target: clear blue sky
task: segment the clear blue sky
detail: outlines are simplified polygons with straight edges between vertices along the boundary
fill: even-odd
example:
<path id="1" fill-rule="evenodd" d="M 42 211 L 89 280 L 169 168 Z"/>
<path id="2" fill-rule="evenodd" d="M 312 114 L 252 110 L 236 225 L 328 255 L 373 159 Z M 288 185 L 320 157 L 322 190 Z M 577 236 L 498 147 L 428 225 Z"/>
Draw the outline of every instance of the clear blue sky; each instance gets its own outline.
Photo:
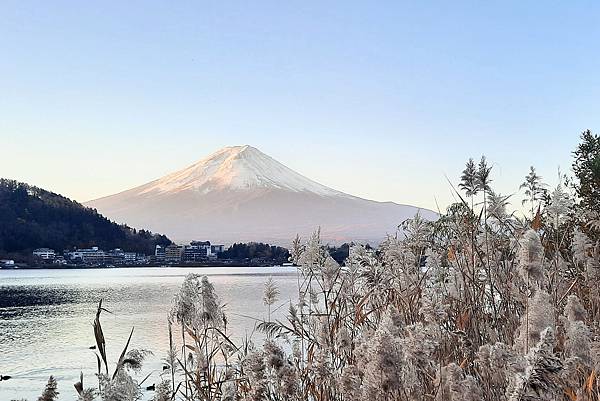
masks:
<path id="1" fill-rule="evenodd" d="M 600 130 L 600 2 L 546 2 L 522 1 L 507 2 L 349 2 L 297 1 L 251 2 L 145 1 L 85 2 L 4 0 L 0 4 L 0 176 L 26 181 L 83 201 L 132 187 L 194 162 L 224 145 L 251 144 L 309 177 L 340 190 L 368 198 L 435 207 L 436 199 L 443 207 L 452 200 L 445 176 L 456 178 L 468 157 L 486 154 L 494 165 L 496 190 L 505 193 L 514 192 L 532 163 L 553 184 L 558 166 L 568 172 L 571 153 L 582 129 Z"/>

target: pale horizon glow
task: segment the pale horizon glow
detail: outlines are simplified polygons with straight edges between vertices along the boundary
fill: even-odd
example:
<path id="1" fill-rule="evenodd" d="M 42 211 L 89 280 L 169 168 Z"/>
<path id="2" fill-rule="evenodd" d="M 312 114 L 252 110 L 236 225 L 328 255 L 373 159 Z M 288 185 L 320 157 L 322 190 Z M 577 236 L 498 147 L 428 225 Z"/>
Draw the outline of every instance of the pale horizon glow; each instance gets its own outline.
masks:
<path id="1" fill-rule="evenodd" d="M 504 194 L 515 194 L 532 164 L 550 186 L 556 186 L 558 170 L 569 173 L 572 153 L 584 129 L 600 132 L 600 54 L 598 50 L 600 3 L 580 1 L 542 6 L 538 3 L 506 2 L 500 4 L 457 2 L 436 4 L 389 2 L 374 4 L 347 2 L 258 3 L 140 2 L 104 2 L 100 3 L 7 1 L 0 4 L 0 177 L 21 180 L 83 202 L 138 186 L 187 166 L 226 146 L 250 144 L 304 176 L 327 186 L 363 198 L 409 204 L 434 210 L 443 209 L 454 199 L 447 178 L 456 183 L 466 160 L 485 154 L 493 166 L 493 188 Z M 512 207 L 520 207 L 519 194 Z"/>

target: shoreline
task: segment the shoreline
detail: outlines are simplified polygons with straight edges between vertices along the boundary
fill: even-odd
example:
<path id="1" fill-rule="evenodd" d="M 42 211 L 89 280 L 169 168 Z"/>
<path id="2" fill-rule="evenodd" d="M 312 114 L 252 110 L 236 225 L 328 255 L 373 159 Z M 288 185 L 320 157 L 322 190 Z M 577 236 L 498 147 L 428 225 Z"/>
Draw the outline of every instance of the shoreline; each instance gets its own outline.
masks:
<path id="1" fill-rule="evenodd" d="M 128 265 L 106 266 L 67 265 L 59 266 L 50 266 L 46 265 L 36 266 L 20 266 L 12 268 L 0 268 L 0 271 L 27 270 L 74 270 L 78 269 L 87 270 L 110 269 L 116 269 L 125 268 L 129 269 L 144 268 L 161 268 L 165 269 L 174 268 L 215 268 L 222 267 L 226 268 L 243 267 L 274 267 L 295 267 L 293 266 L 286 266 L 279 264 L 257 264 L 238 262 L 233 263 L 213 264 L 208 263 L 196 264 L 185 264 L 163 265 Z"/>

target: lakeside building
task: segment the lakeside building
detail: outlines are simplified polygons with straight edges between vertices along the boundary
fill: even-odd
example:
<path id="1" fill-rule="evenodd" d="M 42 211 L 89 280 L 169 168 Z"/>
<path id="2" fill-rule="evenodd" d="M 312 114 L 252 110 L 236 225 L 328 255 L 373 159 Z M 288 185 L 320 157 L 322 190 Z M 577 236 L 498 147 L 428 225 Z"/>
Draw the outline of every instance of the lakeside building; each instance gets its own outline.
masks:
<path id="1" fill-rule="evenodd" d="M 56 256 L 56 252 L 52 249 L 48 248 L 38 248 L 33 251 L 33 256 L 39 258 L 43 260 L 54 260 Z"/>
<path id="2" fill-rule="evenodd" d="M 0 268 L 15 268 L 15 261 L 11 259 L 4 259 L 0 260 Z"/>
<path id="3" fill-rule="evenodd" d="M 116 248 L 109 251 L 105 251 L 97 247 L 68 250 L 63 251 L 64 257 L 56 253 L 53 249 L 47 248 L 39 248 L 33 251 L 33 256 L 46 263 L 65 264 L 106 265 L 141 265 L 151 263 L 186 263 L 201 262 L 211 259 L 216 259 L 218 254 L 224 251 L 224 245 L 213 245 L 208 241 L 191 241 L 189 245 L 183 245 L 173 244 L 166 246 L 156 245 L 154 255 L 149 256 L 134 252 L 127 252 L 120 248 Z"/>
<path id="4" fill-rule="evenodd" d="M 93 248 L 81 249 L 77 249 L 71 252 L 68 252 L 67 256 L 71 261 L 87 264 L 99 265 L 104 264 L 108 261 L 109 255 L 105 252 L 97 247 L 91 247 Z"/>
<path id="5" fill-rule="evenodd" d="M 155 249 L 155 253 L 154 258 L 156 262 L 177 263 L 182 262 L 186 263 L 201 262 L 211 259 L 216 259 L 219 253 L 224 251 L 224 245 L 213 245 L 208 241 L 192 241 L 187 245 L 177 245 L 173 244 L 163 248 L 157 245 Z"/>
<path id="6" fill-rule="evenodd" d="M 172 263 L 177 263 L 181 261 L 182 259 L 183 252 L 184 250 L 182 245 L 171 244 L 166 247 L 165 248 L 165 256 L 164 258 L 165 262 Z"/>
<path id="7" fill-rule="evenodd" d="M 124 252 L 124 263 L 127 264 L 137 264 L 138 262 L 138 254 L 134 252 Z"/>
<path id="8" fill-rule="evenodd" d="M 188 245 L 184 246 L 184 250 L 183 261 L 186 262 L 204 261 L 208 259 L 216 259 L 218 256 L 218 254 L 224 251 L 224 245 L 213 245 L 208 241 L 193 241 Z"/>
<path id="9" fill-rule="evenodd" d="M 68 262 L 63 256 L 57 255 L 53 261 L 53 264 L 58 265 L 67 265 L 68 263 Z"/>
<path id="10" fill-rule="evenodd" d="M 211 254 L 211 245 L 209 241 L 193 241 L 188 245 L 184 246 L 183 257 L 183 262 L 191 262 L 204 260 L 208 258 Z"/>
<path id="11" fill-rule="evenodd" d="M 108 261 L 113 264 L 118 265 L 123 265 L 121 264 L 130 265 L 147 263 L 148 259 L 146 255 L 133 252 L 126 252 L 119 248 L 108 251 Z"/>
<path id="12" fill-rule="evenodd" d="M 125 259 L 125 252 L 119 248 L 118 248 L 111 250 L 108 252 L 108 256 L 113 264 L 120 264 L 124 263 Z"/>
<path id="13" fill-rule="evenodd" d="M 167 248 L 160 245 L 156 245 L 155 250 L 154 258 L 157 263 L 161 263 L 165 261 L 165 248 Z"/>
<path id="14" fill-rule="evenodd" d="M 224 252 L 224 245 L 211 245 L 211 254 L 217 256 L 219 255 L 217 254 Z"/>

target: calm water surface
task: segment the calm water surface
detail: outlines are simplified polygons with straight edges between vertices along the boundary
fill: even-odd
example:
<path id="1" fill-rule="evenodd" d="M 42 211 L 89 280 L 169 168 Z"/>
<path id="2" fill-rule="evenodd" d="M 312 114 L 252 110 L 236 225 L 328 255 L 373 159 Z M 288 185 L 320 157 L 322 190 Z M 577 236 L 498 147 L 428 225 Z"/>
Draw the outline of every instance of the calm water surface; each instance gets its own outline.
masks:
<path id="1" fill-rule="evenodd" d="M 150 349 L 154 354 L 147 361 L 140 376 L 153 372 L 145 384 L 157 383 L 168 344 L 167 316 L 172 300 L 185 276 L 191 272 L 208 276 L 226 307 L 229 331 L 238 344 L 244 336 L 253 334 L 255 322 L 266 317 L 266 310 L 262 303 L 263 286 L 269 275 L 273 277 L 282 294 L 272 317 L 279 318 L 285 315 L 289 301 L 297 292 L 295 268 L 117 268 L 113 269 L 27 270 L 0 270 L 0 374 L 13 376 L 9 381 L 0 381 L 0 401 L 24 398 L 35 400 L 40 394 L 49 375 L 54 375 L 59 382 L 60 400 L 72 400 L 77 398 L 73 386 L 82 370 L 86 387 L 95 384 L 96 358 L 89 347 L 95 344 L 92 326 L 98 301 L 103 298 L 103 304 L 112 314 L 102 313 L 101 321 L 107 344 L 109 366 L 114 366 L 132 328 L 135 327 L 130 347 Z M 262 342 L 262 336 L 254 332 L 254 342 Z M 144 398 L 149 399 L 153 394 L 149 393 Z"/>

